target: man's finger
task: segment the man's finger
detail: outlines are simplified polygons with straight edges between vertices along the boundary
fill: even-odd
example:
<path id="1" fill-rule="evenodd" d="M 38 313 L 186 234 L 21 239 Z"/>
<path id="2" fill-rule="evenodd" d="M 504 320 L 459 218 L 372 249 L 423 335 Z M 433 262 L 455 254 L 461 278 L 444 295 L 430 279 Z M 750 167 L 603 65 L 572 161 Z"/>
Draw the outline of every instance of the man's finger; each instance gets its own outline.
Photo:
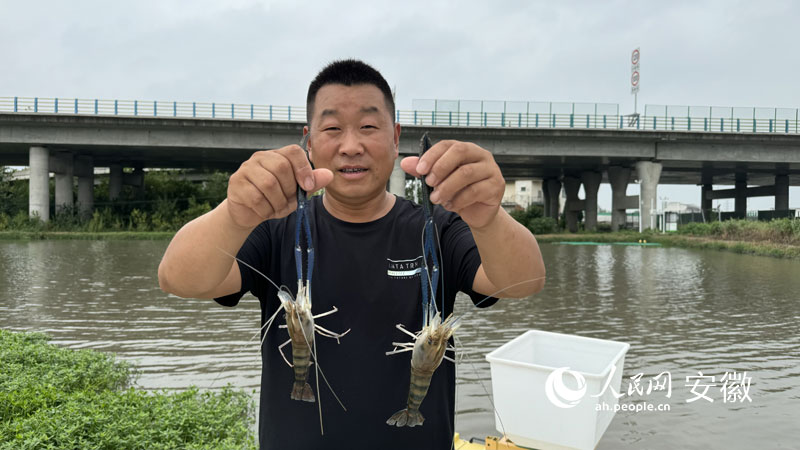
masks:
<path id="1" fill-rule="evenodd" d="M 331 170 L 324 168 L 318 169 L 313 169 L 313 177 L 315 181 L 315 184 L 312 189 L 306 192 L 314 192 L 321 189 L 329 184 L 333 180 L 334 176 Z"/>
<path id="2" fill-rule="evenodd" d="M 316 184 L 311 165 L 305 153 L 299 145 L 292 145 L 278 150 L 281 154 L 287 158 L 291 164 L 295 179 L 297 180 L 297 184 L 301 186 L 307 191 L 313 191 Z"/>
<path id="3" fill-rule="evenodd" d="M 470 185 L 462 189 L 451 199 L 447 203 L 447 209 L 456 212 L 474 204 L 479 203 L 490 205 L 496 203 L 496 188 L 490 179 L 485 179 Z"/>
<path id="4" fill-rule="evenodd" d="M 453 171 L 443 180 L 437 183 L 434 191 L 431 197 L 432 201 L 443 204 L 449 201 L 463 189 L 480 181 L 491 178 L 494 174 L 493 167 L 486 164 L 474 163 L 469 163 L 459 166 Z"/>
<path id="5" fill-rule="evenodd" d="M 406 157 L 401 160 L 401 167 L 405 172 L 414 177 L 420 177 L 421 175 L 417 172 L 416 168 L 420 158 L 416 156 L 412 156 L 410 157 Z"/>
<path id="6" fill-rule="evenodd" d="M 295 178 L 293 165 L 284 153 L 277 151 L 270 151 L 257 160 L 263 170 L 254 175 L 248 176 L 253 184 L 260 187 L 265 180 L 274 178 L 279 183 L 280 191 L 280 195 L 285 198 L 289 198 L 295 195 L 296 191 L 297 182 Z M 262 190 L 266 197 L 270 198 L 266 191 Z M 271 194 L 276 196 L 276 193 Z"/>
<path id="7" fill-rule="evenodd" d="M 438 159 L 453 145 L 458 141 L 444 140 L 435 144 L 428 150 L 425 153 L 418 161 L 415 170 L 420 175 L 427 175 Z"/>
<path id="8" fill-rule="evenodd" d="M 472 144 L 460 142 L 456 142 L 447 149 L 448 150 L 436 160 L 425 179 L 425 182 L 430 186 L 436 187 L 453 172 L 462 165 L 478 162 L 484 159 L 484 150 L 477 146 Z"/>
<path id="9" fill-rule="evenodd" d="M 257 188 L 269 204 L 274 212 L 284 211 L 287 207 L 287 197 L 284 192 L 279 176 L 265 170 L 253 171 L 246 174 L 248 181 Z"/>
<path id="10" fill-rule="evenodd" d="M 228 195 L 228 200 L 233 203 L 249 210 L 257 215 L 262 219 L 267 219 L 273 210 L 272 206 L 258 187 L 252 183 L 244 175 L 236 182 L 238 186 Z"/>

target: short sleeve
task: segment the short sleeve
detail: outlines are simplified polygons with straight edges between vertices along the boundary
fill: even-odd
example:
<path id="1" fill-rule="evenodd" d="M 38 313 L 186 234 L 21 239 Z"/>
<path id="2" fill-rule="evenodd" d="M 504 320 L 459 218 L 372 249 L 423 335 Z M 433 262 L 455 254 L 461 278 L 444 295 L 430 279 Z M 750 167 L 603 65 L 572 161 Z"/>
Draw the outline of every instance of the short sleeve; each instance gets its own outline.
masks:
<path id="1" fill-rule="evenodd" d="M 266 272 L 268 261 L 267 252 L 269 251 L 271 239 L 268 224 L 264 222 L 254 229 L 243 244 L 237 254 L 239 269 L 241 276 L 241 290 L 236 293 L 213 299 L 222 306 L 232 307 L 237 305 L 242 296 L 248 292 L 252 292 L 255 296 L 259 297 L 262 289 L 261 284 L 256 282 L 256 274 L 253 268 L 257 268 L 260 272 Z"/>
<path id="2" fill-rule="evenodd" d="M 481 264 L 480 254 L 469 227 L 457 214 L 446 211 L 436 205 L 434 212 L 437 225 L 440 229 L 440 234 L 442 241 L 442 250 L 445 267 L 457 267 L 456 271 L 450 279 L 456 281 L 457 289 L 470 296 L 474 304 L 478 307 L 488 307 L 497 302 L 497 298 L 484 296 L 472 290 L 475 276 Z"/>

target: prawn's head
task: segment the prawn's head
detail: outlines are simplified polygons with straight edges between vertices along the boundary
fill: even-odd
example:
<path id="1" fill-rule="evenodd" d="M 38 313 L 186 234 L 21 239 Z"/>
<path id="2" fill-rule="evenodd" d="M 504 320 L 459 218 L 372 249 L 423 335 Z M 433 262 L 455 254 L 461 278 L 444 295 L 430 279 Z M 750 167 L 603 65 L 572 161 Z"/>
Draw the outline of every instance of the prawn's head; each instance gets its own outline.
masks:
<path id="1" fill-rule="evenodd" d="M 452 315 L 446 320 L 440 323 L 437 314 L 436 319 L 430 324 L 424 327 L 416 339 L 412 355 L 412 367 L 418 370 L 434 371 L 440 364 L 448 344 L 448 340 L 458 326 L 458 319 L 452 319 Z"/>
<path id="2" fill-rule="evenodd" d="M 313 342 L 314 336 L 314 322 L 309 299 L 307 297 L 307 291 L 305 286 L 300 284 L 298 289 L 297 298 L 293 299 L 286 291 L 279 291 L 279 297 L 286 313 L 286 318 L 287 328 L 293 343 L 293 344 L 310 346 Z"/>
<path id="3" fill-rule="evenodd" d="M 294 300 L 290 292 L 283 286 L 278 292 L 278 297 L 281 305 L 287 313 L 292 309 L 294 304 Z"/>
<path id="4" fill-rule="evenodd" d="M 310 286 L 300 281 L 298 284 L 297 296 L 295 302 L 297 307 L 310 313 L 311 307 Z"/>

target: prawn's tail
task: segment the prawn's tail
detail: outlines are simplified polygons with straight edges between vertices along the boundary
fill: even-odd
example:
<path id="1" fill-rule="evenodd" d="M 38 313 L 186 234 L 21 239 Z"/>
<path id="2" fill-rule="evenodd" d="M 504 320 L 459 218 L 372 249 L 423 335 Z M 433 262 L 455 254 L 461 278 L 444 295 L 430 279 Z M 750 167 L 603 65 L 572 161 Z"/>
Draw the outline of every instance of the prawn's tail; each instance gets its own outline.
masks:
<path id="1" fill-rule="evenodd" d="M 424 418 L 420 411 L 417 409 L 406 408 L 395 413 L 387 420 L 387 424 L 391 426 L 403 427 L 406 426 L 411 427 L 420 426 L 424 423 Z"/>

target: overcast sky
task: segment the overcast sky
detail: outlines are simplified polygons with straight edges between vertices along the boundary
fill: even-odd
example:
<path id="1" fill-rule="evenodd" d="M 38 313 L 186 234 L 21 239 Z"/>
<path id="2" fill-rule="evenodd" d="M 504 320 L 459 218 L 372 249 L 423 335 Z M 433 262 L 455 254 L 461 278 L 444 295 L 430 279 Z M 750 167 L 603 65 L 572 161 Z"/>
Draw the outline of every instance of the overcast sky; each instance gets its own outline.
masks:
<path id="1" fill-rule="evenodd" d="M 646 104 L 782 107 L 800 108 L 800 59 L 797 52 L 800 1 L 525 1 L 361 2 L 345 0 L 300 2 L 251 0 L 29 1 L 0 0 L 0 96 L 22 96 L 230 102 L 302 106 L 309 81 L 327 61 L 355 56 L 376 66 L 397 91 L 397 107 L 410 110 L 414 99 L 475 99 L 618 103 L 623 114 L 634 110 L 629 83 L 631 49 L 641 47 L 641 86 L 639 108 Z M 659 196 L 699 204 L 699 188 L 661 186 Z M 750 200 L 749 209 L 772 207 L 772 198 Z M 601 206 L 611 206 L 608 186 L 601 193 Z M 791 205 L 800 206 L 800 189 L 792 188 Z"/>

